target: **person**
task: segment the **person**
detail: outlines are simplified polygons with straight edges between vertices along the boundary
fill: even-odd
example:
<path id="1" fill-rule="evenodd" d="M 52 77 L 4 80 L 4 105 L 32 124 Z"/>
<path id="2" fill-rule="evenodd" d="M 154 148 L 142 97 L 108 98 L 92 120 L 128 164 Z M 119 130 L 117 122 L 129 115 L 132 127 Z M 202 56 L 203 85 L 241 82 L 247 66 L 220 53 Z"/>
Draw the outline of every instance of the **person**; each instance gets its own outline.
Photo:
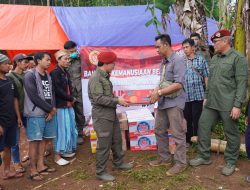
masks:
<path id="1" fill-rule="evenodd" d="M 186 65 L 185 79 L 185 83 L 184 87 L 186 95 L 186 101 L 184 111 L 184 116 L 187 122 L 187 131 L 186 136 L 187 148 L 191 143 L 191 137 L 193 136 L 197 136 L 198 124 L 199 119 L 202 111 L 203 106 L 204 92 L 203 81 L 205 82 L 205 86 L 207 86 L 208 76 L 208 68 L 206 60 L 201 56 L 195 54 L 195 45 L 193 40 L 191 39 L 187 39 L 182 42 L 182 47 L 186 56 L 187 60 Z"/>
<path id="2" fill-rule="evenodd" d="M 51 57 L 49 53 L 45 52 L 39 52 L 35 54 L 34 58 L 36 65 L 36 67 L 27 71 L 24 78 L 24 91 L 25 95 L 24 102 L 24 114 L 27 119 L 26 135 L 29 142 L 30 173 L 30 179 L 33 180 L 38 181 L 43 179 L 43 176 L 55 171 L 56 170 L 45 165 L 44 160 L 45 145 L 46 141 L 51 141 L 56 135 L 56 119 L 54 116 L 56 113 L 55 103 L 54 88 L 52 84 L 51 78 L 47 71 L 51 64 Z"/>
<path id="3" fill-rule="evenodd" d="M 249 121 L 250 113 L 250 101 L 249 99 L 247 106 L 246 105 L 245 120 L 246 130 L 245 135 L 246 149 L 247 157 L 250 161 L 250 125 Z M 250 176 L 246 176 L 246 181 L 250 183 Z"/>
<path id="4" fill-rule="evenodd" d="M 209 64 L 211 60 L 211 58 L 208 47 L 205 46 L 201 44 L 201 37 L 199 33 L 193 33 L 190 35 L 190 39 L 194 40 L 195 44 L 195 51 L 196 55 L 203 56 L 207 62 Z"/>
<path id="5" fill-rule="evenodd" d="M 68 73 L 66 69 L 70 66 L 70 61 L 69 54 L 64 50 L 60 50 L 55 53 L 55 57 L 58 63 L 54 70 L 50 73 L 55 91 L 56 102 L 57 114 L 56 112 L 57 120 L 57 132 L 56 137 L 54 141 L 55 157 L 55 162 L 59 165 L 66 165 L 70 162 L 61 157 L 73 157 L 75 154 L 77 143 L 77 132 L 75 120 L 75 116 L 74 111 L 72 107 L 76 99 L 72 96 L 72 88 L 70 78 Z"/>
<path id="6" fill-rule="evenodd" d="M 79 145 L 83 144 L 83 130 L 85 126 L 85 117 L 83 113 L 83 107 L 82 90 L 82 86 L 81 82 L 82 78 L 81 71 L 81 61 L 80 56 L 77 50 L 77 45 L 75 42 L 71 41 L 67 41 L 64 45 L 64 49 L 70 54 L 71 61 L 71 65 L 66 69 L 69 73 L 72 83 L 72 94 L 76 99 L 73 106 L 75 113 L 76 123 L 78 131 L 78 137 L 77 141 Z"/>
<path id="7" fill-rule="evenodd" d="M 109 158 L 110 149 L 112 150 L 113 156 L 113 167 L 119 169 L 130 169 L 134 166 L 132 164 L 123 162 L 124 153 L 122 149 L 122 141 L 118 118 L 117 119 L 116 108 L 117 104 L 124 106 L 128 106 L 128 102 L 124 99 L 124 95 L 120 97 L 115 97 L 113 94 L 113 86 L 110 80 L 110 75 L 115 66 L 115 62 L 117 58 L 116 54 L 112 52 L 102 52 L 97 56 L 98 60 L 98 67 L 97 69 L 90 78 L 88 85 L 88 93 L 90 101 L 92 105 L 92 115 L 94 130 L 96 131 L 98 140 L 97 139 L 96 158 L 96 177 L 101 180 L 108 181 L 112 181 L 116 178 L 106 172 L 106 168 L 107 162 Z"/>
<path id="8" fill-rule="evenodd" d="M 213 163 L 210 159 L 211 133 L 211 129 L 220 117 L 224 125 L 224 131 L 227 141 L 226 148 L 224 154 L 225 164 L 221 172 L 223 175 L 228 176 L 232 175 L 235 170 L 235 166 L 239 155 L 240 142 L 239 121 L 238 121 L 241 111 L 242 104 L 244 103 L 247 88 L 248 74 L 248 65 L 245 57 L 241 55 L 231 47 L 231 38 L 229 30 L 219 30 L 212 35 L 211 40 L 214 44 L 216 55 L 212 58 L 210 68 L 209 66 L 210 72 L 208 82 L 208 87 L 205 93 L 204 106 L 199 122 L 198 135 L 198 156 L 190 161 L 191 166 L 207 165 Z"/>
<path id="9" fill-rule="evenodd" d="M 149 164 L 152 166 L 169 165 L 173 162 L 169 151 L 169 144 L 168 133 L 167 129 L 170 129 L 176 144 L 176 151 L 174 157 L 175 165 L 173 166 L 166 172 L 167 176 L 171 176 L 182 172 L 186 169 L 187 165 L 186 156 L 186 125 L 183 113 L 183 111 L 185 104 L 185 93 L 183 89 L 184 84 L 185 72 L 185 61 L 184 57 L 179 55 L 175 53 L 171 47 L 171 37 L 167 34 L 163 34 L 155 37 L 155 47 L 159 55 L 163 57 L 163 61 L 161 65 L 161 81 L 158 87 L 156 87 L 150 96 L 150 102 L 154 103 L 158 100 L 158 105 L 156 117 L 155 121 L 155 132 L 158 149 L 159 159 L 151 161 Z M 168 83 L 168 85 L 163 85 L 164 83 Z"/>
<path id="10" fill-rule="evenodd" d="M 15 170 L 14 172 L 10 170 L 11 152 L 11 147 L 16 146 L 16 126 L 21 127 L 22 125 L 21 115 L 20 115 L 18 99 L 17 100 L 18 95 L 16 87 L 13 79 L 5 75 L 9 72 L 9 64 L 10 60 L 6 55 L 0 54 L 0 111 L 0 151 L 3 152 L 3 179 L 6 179 L 23 177 L 23 173 L 17 173 Z"/>
<path id="11" fill-rule="evenodd" d="M 35 67 L 36 65 L 34 61 L 34 53 L 30 53 L 29 55 L 28 53 L 28 57 L 30 57 L 29 62 L 28 69 L 31 69 Z"/>
<path id="12" fill-rule="evenodd" d="M 18 97 L 20 113 L 22 118 L 23 125 L 26 126 L 26 119 L 25 119 L 23 114 L 24 104 L 24 95 L 23 86 L 24 72 L 27 70 L 29 62 L 32 58 L 27 56 L 27 55 L 21 53 L 16 55 L 15 55 L 13 59 L 13 68 L 14 70 L 8 74 L 6 75 L 13 79 L 18 92 Z M 16 172 L 21 173 L 25 172 L 25 170 L 20 161 L 19 144 L 20 134 L 20 130 L 17 125 L 16 128 L 16 138 L 17 142 L 15 146 L 11 147 L 11 149 L 12 161 L 13 161 Z"/>

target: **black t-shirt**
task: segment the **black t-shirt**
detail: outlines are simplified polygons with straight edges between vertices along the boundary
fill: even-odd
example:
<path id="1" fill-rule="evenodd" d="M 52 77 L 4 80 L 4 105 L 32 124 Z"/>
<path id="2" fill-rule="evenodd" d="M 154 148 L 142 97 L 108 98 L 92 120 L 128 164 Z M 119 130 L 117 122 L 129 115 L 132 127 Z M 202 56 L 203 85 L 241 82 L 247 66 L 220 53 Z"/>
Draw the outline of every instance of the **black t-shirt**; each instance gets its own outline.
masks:
<path id="1" fill-rule="evenodd" d="M 41 78 L 43 87 L 43 92 L 45 100 L 47 103 L 51 104 L 52 100 L 52 94 L 51 89 L 47 75 L 46 73 L 44 76 L 40 74 L 39 74 Z"/>
<path id="2" fill-rule="evenodd" d="M 0 125 L 5 128 L 6 127 L 14 127 L 16 122 L 17 122 L 15 110 L 14 105 L 14 98 L 19 96 L 13 79 L 9 77 L 7 77 L 7 80 L 0 79 Z"/>

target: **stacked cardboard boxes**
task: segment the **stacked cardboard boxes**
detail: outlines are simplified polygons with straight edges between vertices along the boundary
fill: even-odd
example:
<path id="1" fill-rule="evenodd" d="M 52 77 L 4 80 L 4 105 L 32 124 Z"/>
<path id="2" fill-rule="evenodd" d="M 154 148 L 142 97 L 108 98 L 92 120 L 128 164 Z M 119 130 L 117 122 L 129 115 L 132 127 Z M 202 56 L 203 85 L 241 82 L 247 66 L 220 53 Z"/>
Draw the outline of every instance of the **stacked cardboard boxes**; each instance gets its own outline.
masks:
<path id="1" fill-rule="evenodd" d="M 156 140 L 154 132 L 154 128 L 155 120 L 150 111 L 146 108 L 140 108 L 142 109 L 126 111 L 128 122 L 129 129 L 130 143 L 130 148 L 132 151 L 143 150 L 156 150 L 157 148 L 156 144 Z"/>

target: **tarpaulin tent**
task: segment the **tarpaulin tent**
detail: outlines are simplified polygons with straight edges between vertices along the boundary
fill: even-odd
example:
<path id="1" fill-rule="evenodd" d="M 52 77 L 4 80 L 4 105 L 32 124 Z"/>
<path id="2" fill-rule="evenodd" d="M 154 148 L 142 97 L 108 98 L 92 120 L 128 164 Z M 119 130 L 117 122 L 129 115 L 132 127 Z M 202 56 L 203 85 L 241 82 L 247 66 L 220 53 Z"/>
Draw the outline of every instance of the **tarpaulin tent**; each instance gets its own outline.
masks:
<path id="1" fill-rule="evenodd" d="M 86 64 L 89 60 L 89 55 L 96 55 L 96 46 L 103 51 L 107 47 L 112 51 L 117 50 L 118 57 L 121 61 L 121 55 L 125 55 L 123 58 L 124 63 L 133 62 L 138 62 L 139 67 L 145 67 L 146 63 L 155 63 L 154 59 L 157 54 L 153 47 L 154 39 L 157 34 L 155 27 L 151 24 L 148 28 L 144 25 L 152 18 L 150 11 L 146 11 L 146 5 L 134 6 L 98 7 L 54 7 L 14 5 L 0 5 L 0 50 L 6 50 L 11 57 L 20 51 L 25 53 L 44 50 L 52 52 L 62 48 L 65 41 L 69 39 L 75 41 L 81 49 L 81 53 L 86 52 L 82 64 Z M 173 45 L 180 44 L 186 37 L 182 34 L 179 26 L 175 21 L 175 15 L 170 11 L 171 20 L 167 27 L 167 32 L 171 37 Z M 216 22 L 207 18 L 209 36 L 217 30 Z M 83 97 L 86 104 L 87 96 L 87 79 L 83 79 Z M 162 13 L 156 9 L 155 15 L 160 19 Z M 147 54 L 146 49 L 150 49 L 151 53 Z M 84 110 L 88 112 L 87 105 Z M 147 82 L 149 80 L 142 80 Z"/>
<path id="2" fill-rule="evenodd" d="M 157 34 L 153 25 L 146 27 L 145 24 L 152 17 L 149 11 L 146 11 L 146 5 L 134 6 L 98 7 L 55 7 L 37 6 L 15 5 L 10 5 L 0 4 L 0 49 L 5 50 L 56 50 L 62 48 L 65 41 L 69 39 L 73 40 L 80 46 L 144 46 L 153 45 L 154 41 L 154 38 Z M 167 33 L 169 33 L 174 44 L 179 43 L 185 38 L 181 32 L 180 28 L 175 21 L 175 15 L 170 12 L 171 21 L 168 25 Z M 208 18 L 208 22 L 209 36 L 217 29 L 216 22 Z M 156 16 L 160 19 L 160 11 L 156 10 Z"/>

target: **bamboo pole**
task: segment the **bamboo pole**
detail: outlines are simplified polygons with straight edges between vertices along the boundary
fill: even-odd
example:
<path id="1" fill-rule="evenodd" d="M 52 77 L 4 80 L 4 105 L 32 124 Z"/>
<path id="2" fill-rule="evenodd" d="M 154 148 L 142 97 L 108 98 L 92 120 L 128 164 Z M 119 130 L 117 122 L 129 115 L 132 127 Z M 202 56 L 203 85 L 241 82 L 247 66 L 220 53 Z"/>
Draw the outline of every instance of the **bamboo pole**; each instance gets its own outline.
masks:
<path id="1" fill-rule="evenodd" d="M 220 153 L 218 152 L 224 153 L 227 143 L 227 141 L 225 141 L 218 139 L 211 139 L 211 150 L 215 152 Z M 240 151 L 245 152 L 246 152 L 246 148 L 245 144 L 241 144 L 240 147 Z M 198 142 L 198 138 L 197 136 L 193 136 L 191 139 L 191 140 L 193 143 L 197 143 Z"/>

